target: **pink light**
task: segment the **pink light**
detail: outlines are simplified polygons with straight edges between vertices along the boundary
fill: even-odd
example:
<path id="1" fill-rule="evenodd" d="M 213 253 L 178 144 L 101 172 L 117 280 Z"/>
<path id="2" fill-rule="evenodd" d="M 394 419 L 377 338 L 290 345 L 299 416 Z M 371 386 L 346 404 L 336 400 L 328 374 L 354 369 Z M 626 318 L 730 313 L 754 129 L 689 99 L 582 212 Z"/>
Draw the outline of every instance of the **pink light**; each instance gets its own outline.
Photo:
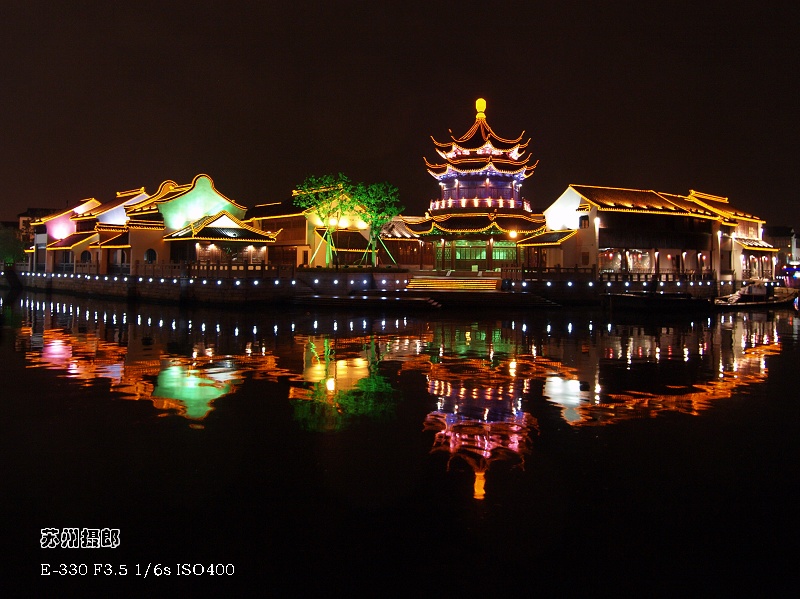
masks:
<path id="1" fill-rule="evenodd" d="M 66 223 L 58 223 L 52 227 L 51 234 L 56 240 L 61 240 L 69 236 L 71 232 L 70 229 Z"/>

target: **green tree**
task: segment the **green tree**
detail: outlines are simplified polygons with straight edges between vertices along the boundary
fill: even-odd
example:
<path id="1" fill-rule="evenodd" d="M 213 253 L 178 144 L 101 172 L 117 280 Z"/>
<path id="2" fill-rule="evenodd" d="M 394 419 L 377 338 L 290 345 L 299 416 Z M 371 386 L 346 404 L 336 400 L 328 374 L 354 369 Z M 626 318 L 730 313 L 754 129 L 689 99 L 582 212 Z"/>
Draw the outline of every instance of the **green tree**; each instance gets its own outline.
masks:
<path id="1" fill-rule="evenodd" d="M 326 243 L 326 266 L 330 266 L 336 251 L 333 233 L 337 228 L 340 219 L 344 215 L 352 212 L 354 208 L 353 193 L 353 186 L 348 177 L 340 172 L 338 175 L 308 176 L 293 192 L 295 206 L 299 207 L 318 218 L 325 230 L 323 239 Z M 310 259 L 314 261 L 319 245 Z"/>
<path id="2" fill-rule="evenodd" d="M 372 266 L 377 266 L 378 243 L 383 244 L 380 235 L 384 226 L 390 223 L 392 219 L 400 214 L 404 208 L 399 202 L 398 189 L 387 182 L 369 184 L 359 183 L 353 188 L 353 199 L 356 205 L 362 209 L 360 215 L 369 228 L 369 241 L 365 256 L 370 253 Z M 384 244 L 384 248 L 388 254 L 388 249 Z"/>
<path id="3" fill-rule="evenodd" d="M 18 231 L 12 228 L 0 226 L 0 260 L 4 264 L 14 263 L 23 261 L 25 257 L 23 245 L 19 237 Z"/>

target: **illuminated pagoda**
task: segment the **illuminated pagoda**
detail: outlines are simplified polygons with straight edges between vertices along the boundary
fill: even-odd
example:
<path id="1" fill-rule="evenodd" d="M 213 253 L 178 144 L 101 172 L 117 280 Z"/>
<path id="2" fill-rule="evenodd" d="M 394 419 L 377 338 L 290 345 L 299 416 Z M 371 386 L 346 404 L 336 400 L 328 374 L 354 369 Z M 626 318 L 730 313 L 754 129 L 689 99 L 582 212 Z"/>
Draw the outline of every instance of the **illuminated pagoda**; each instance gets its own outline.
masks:
<path id="1" fill-rule="evenodd" d="M 496 270 L 503 266 L 518 265 L 516 239 L 521 236 L 529 236 L 544 228 L 544 216 L 532 212 L 530 203 L 521 194 L 522 182 L 533 173 L 538 161 L 531 164 L 531 157 L 527 150 L 530 139 L 523 141 L 524 131 L 516 138 L 508 139 L 497 135 L 488 123 L 485 115 L 486 101 L 479 98 L 476 102 L 477 113 L 474 125 L 463 135 L 442 143 L 432 137 L 439 159 L 435 162 L 425 161 L 428 171 L 440 184 L 441 198 L 432 201 L 424 218 L 404 217 L 404 224 L 413 233 L 435 245 L 435 267 L 444 270 Z"/>

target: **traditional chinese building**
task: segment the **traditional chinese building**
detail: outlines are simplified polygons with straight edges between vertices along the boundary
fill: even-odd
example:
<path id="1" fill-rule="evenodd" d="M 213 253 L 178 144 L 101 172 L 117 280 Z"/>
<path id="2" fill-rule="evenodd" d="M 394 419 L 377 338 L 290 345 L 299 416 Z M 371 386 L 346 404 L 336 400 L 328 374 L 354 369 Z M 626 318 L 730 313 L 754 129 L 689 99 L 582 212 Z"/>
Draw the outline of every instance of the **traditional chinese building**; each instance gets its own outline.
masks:
<path id="1" fill-rule="evenodd" d="M 333 209 L 331 219 L 334 223 L 324 223 L 312 209 L 303 210 L 295 206 L 291 199 L 287 201 L 258 205 L 248 211 L 246 221 L 258 230 L 269 231 L 280 231 L 275 243 L 269 246 L 268 259 L 270 264 L 284 266 L 326 266 L 329 260 L 331 265 L 343 266 L 355 264 L 364 260 L 368 244 L 369 229 L 358 211 L 342 211 Z"/>
<path id="2" fill-rule="evenodd" d="M 173 181 L 165 181 L 153 195 L 147 194 L 144 188 L 118 192 L 113 200 L 103 203 L 93 198 L 85 200 L 76 207 L 44 217 L 32 223 L 36 233 L 33 247 L 28 250 L 30 271 L 53 273 L 135 274 L 139 266 L 148 265 L 171 269 L 182 263 L 256 263 L 265 261 L 267 244 L 273 243 L 278 232 L 260 231 L 241 221 L 247 209 L 217 191 L 211 177 L 200 174 L 189 184 L 179 185 Z"/>
<path id="3" fill-rule="evenodd" d="M 480 98 L 476 103 L 477 112 L 474 124 L 463 135 L 441 142 L 432 137 L 438 159 L 433 162 L 425 160 L 428 171 L 440 184 L 440 197 L 430 202 L 429 209 L 424 217 L 400 217 L 401 229 L 409 231 L 434 249 L 433 257 L 435 269 L 486 271 L 519 264 L 517 240 L 544 229 L 544 215 L 533 213 L 530 202 L 522 195 L 522 182 L 533 173 L 538 161 L 532 163 L 527 149 L 530 139 L 523 141 L 524 131 L 516 138 L 504 138 L 495 133 L 485 117 L 486 102 Z"/>
<path id="4" fill-rule="evenodd" d="M 520 241 L 519 245 L 537 252 L 540 265 L 595 269 L 600 277 L 645 278 L 730 281 L 773 276 L 776 249 L 762 239 L 763 219 L 733 207 L 726 198 L 694 191 L 685 196 L 656 191 L 571 184 L 566 191 L 544 211 L 548 229 Z"/>

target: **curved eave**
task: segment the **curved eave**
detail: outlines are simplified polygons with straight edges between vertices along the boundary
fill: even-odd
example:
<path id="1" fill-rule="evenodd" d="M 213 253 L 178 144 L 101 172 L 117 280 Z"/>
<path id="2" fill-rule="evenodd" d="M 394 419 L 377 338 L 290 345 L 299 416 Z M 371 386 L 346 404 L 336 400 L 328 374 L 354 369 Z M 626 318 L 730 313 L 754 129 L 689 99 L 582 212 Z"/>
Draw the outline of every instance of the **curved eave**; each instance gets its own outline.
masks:
<path id="1" fill-rule="evenodd" d="M 544 231 L 533 235 L 517 242 L 517 246 L 522 247 L 558 247 L 564 242 L 577 234 L 577 230 L 558 230 L 554 231 Z"/>
<path id="2" fill-rule="evenodd" d="M 423 235 L 430 234 L 434 228 L 434 221 L 429 217 L 425 218 L 413 217 L 403 217 L 402 215 L 399 217 L 402 221 L 404 226 L 412 233 L 418 235 Z"/>
<path id="3" fill-rule="evenodd" d="M 780 250 L 777 248 L 767 248 L 755 246 L 749 246 L 745 244 L 740 244 L 743 249 L 750 251 L 756 251 L 776 253 Z"/>
<path id="4" fill-rule="evenodd" d="M 126 210 L 126 213 L 130 215 L 132 214 L 139 215 L 153 213 L 160 213 L 155 203 L 160 200 L 157 198 L 151 198 L 149 201 L 153 202 L 144 206 L 133 208 Z"/>
<path id="5" fill-rule="evenodd" d="M 158 190 L 152 195 L 134 204 L 127 206 L 126 209 L 130 211 L 137 211 L 154 202 L 162 198 L 169 193 L 174 193 L 176 190 L 180 192 L 184 191 L 190 187 L 190 185 L 179 185 L 175 182 L 171 180 L 166 180 L 160 184 Z"/>
<path id="6" fill-rule="evenodd" d="M 538 220 L 529 219 L 524 217 L 515 218 L 511 217 L 502 217 L 498 216 L 495 220 L 499 229 L 505 232 L 515 232 L 519 234 L 532 234 L 546 225 L 544 219 Z"/>
<path id="7" fill-rule="evenodd" d="M 711 220 L 718 220 L 718 216 L 712 216 L 699 213 L 693 213 L 679 208 L 675 210 L 639 208 L 617 207 L 610 207 L 598 206 L 598 212 L 613 212 L 634 213 L 671 216 L 685 217 L 689 216 Z"/>
<path id="8" fill-rule="evenodd" d="M 459 215 L 433 216 L 431 220 L 436 229 L 447 234 L 462 234 L 485 233 L 493 229 L 499 233 L 516 233 L 528 234 L 544 227 L 543 223 L 537 222 L 523 216 L 517 217 L 513 215 L 503 215 L 499 216 L 493 213 L 469 213 Z"/>
<path id="9" fill-rule="evenodd" d="M 465 157 L 455 158 L 448 161 L 449 165 L 463 170 L 472 163 L 476 163 L 476 167 L 482 165 L 485 167 L 492 166 L 498 171 L 503 172 L 500 167 L 504 167 L 505 165 L 509 165 L 515 170 L 528 166 L 529 156 L 522 160 L 517 160 L 489 155 L 476 155 Z"/>
<path id="10" fill-rule="evenodd" d="M 131 220 L 127 222 L 127 227 L 131 230 L 165 230 L 166 228 L 163 223 L 143 221 L 135 221 Z"/>
<path id="11" fill-rule="evenodd" d="M 92 243 L 89 245 L 89 249 L 122 249 L 130 247 L 129 239 L 129 235 L 127 231 L 119 231 L 110 237 L 102 238 L 97 242 Z M 107 236 L 109 232 L 105 232 Z"/>
<path id="12" fill-rule="evenodd" d="M 539 161 L 532 165 L 524 165 L 520 168 L 515 170 L 502 171 L 497 169 L 495 165 L 491 162 L 476 169 L 459 169 L 450 164 L 442 165 L 432 165 L 428 163 L 428 171 L 435 179 L 441 179 L 467 175 L 492 175 L 513 177 L 523 179 L 532 175 Z M 443 169 L 441 173 L 432 169 Z"/>
<path id="13" fill-rule="evenodd" d="M 491 155 L 495 155 L 512 154 L 516 152 L 521 156 L 529 144 L 531 140 L 529 139 L 522 143 L 514 143 L 506 147 L 500 147 L 493 145 L 491 138 L 476 146 L 468 146 L 457 143 L 449 143 L 441 145 L 435 149 L 437 153 L 441 155 L 446 159 L 448 158 L 447 154 L 451 153 L 456 150 L 470 155 L 475 154 L 479 154 L 480 150 L 487 148 L 492 149 Z M 446 152 L 439 148 L 443 147 L 448 148 Z"/>
<path id="14" fill-rule="evenodd" d="M 93 231 L 89 232 L 74 233 L 68 236 L 63 239 L 54 241 L 46 246 L 46 251 L 67 250 L 72 250 L 76 247 L 96 241 L 99 239 L 99 233 Z"/>
<path id="15" fill-rule="evenodd" d="M 743 238 L 735 238 L 734 241 L 744 249 L 751 251 L 772 252 L 776 253 L 780 250 L 763 241 Z"/>
<path id="16" fill-rule="evenodd" d="M 233 238 L 225 236 L 219 236 L 203 235 L 195 236 L 174 237 L 165 237 L 163 241 L 199 241 L 222 242 L 247 243 L 275 243 L 275 237 L 263 238 L 253 238 L 239 237 Z"/>
<path id="17" fill-rule="evenodd" d="M 154 204 L 168 202 L 179 197 L 186 195 L 195 189 L 198 181 L 202 178 L 204 178 L 208 180 L 210 187 L 214 193 L 245 213 L 246 213 L 247 207 L 239 204 L 223 194 L 217 189 L 213 180 L 209 175 L 202 173 L 195 176 L 192 182 L 188 188 L 167 198 L 160 198 L 155 200 Z"/>
<path id="18" fill-rule="evenodd" d="M 265 232 L 244 223 L 228 212 L 224 210 L 212 215 L 203 217 L 191 223 L 170 235 L 176 236 L 184 236 L 188 234 L 195 235 L 202 232 L 205 228 L 212 229 L 234 229 L 246 231 L 252 235 L 257 236 L 265 235 Z M 213 224 L 222 218 L 226 218 L 235 226 L 231 227 L 222 226 Z M 239 239 L 237 237 L 231 239 Z"/>
<path id="19" fill-rule="evenodd" d="M 469 141 L 478 134 L 483 141 L 480 145 L 492 139 L 500 143 L 513 145 L 519 143 L 525 133 L 524 129 L 516 139 L 506 139 L 496 134 L 492 129 L 485 118 L 478 117 L 469 130 L 460 137 L 451 136 L 452 142 L 438 142 L 435 138 L 431 137 L 435 144 L 440 147 L 446 147 L 452 143 L 459 144 L 463 144 Z"/>

